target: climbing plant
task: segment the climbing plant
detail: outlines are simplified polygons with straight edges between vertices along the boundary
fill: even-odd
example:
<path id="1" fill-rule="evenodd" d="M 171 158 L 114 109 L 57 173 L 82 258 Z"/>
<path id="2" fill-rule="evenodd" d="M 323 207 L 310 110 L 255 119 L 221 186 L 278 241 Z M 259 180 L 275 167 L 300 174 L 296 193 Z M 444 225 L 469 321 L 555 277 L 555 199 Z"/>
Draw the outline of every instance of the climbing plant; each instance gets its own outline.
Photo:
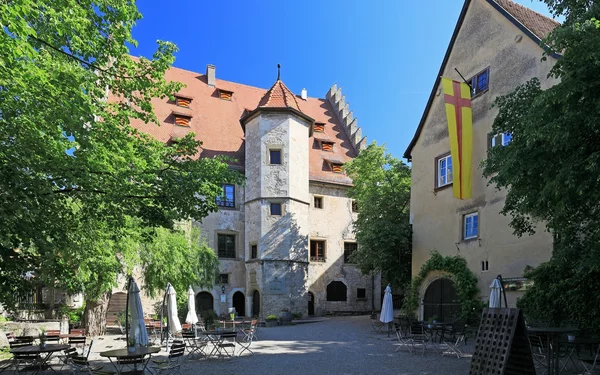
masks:
<path id="1" fill-rule="evenodd" d="M 479 290 L 477 286 L 477 277 L 469 270 L 465 259 L 458 256 L 443 256 L 436 251 L 432 251 L 430 259 L 423 264 L 418 275 L 414 277 L 407 293 L 404 305 L 405 313 L 412 314 L 419 308 L 419 288 L 425 279 L 428 273 L 434 271 L 442 271 L 454 282 L 461 305 L 461 314 L 460 318 L 469 321 L 474 321 L 478 320 L 483 304 L 479 297 Z"/>

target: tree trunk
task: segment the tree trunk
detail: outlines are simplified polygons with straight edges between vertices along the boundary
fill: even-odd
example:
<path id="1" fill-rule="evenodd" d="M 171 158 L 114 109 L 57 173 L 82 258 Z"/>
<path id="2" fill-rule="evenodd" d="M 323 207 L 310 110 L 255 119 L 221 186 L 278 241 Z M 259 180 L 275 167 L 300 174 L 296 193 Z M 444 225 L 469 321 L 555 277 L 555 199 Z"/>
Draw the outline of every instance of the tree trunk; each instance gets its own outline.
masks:
<path id="1" fill-rule="evenodd" d="M 97 301 L 86 301 L 84 316 L 83 318 L 87 336 L 97 336 L 104 335 L 106 330 L 106 315 L 109 303 L 110 297 L 108 293 L 103 293 Z"/>

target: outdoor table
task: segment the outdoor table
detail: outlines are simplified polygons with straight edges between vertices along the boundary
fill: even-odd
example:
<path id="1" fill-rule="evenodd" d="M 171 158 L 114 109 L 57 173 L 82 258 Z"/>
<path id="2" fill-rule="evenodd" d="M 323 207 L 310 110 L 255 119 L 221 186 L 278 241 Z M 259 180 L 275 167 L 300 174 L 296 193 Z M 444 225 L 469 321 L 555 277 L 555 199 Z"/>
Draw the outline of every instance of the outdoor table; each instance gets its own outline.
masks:
<path id="1" fill-rule="evenodd" d="M 560 344 L 559 335 L 571 333 L 579 331 L 579 328 L 559 327 L 528 327 L 527 329 L 528 333 L 533 333 L 547 337 L 548 347 L 547 365 L 548 367 L 548 375 L 559 375 L 559 362 Z"/>
<path id="2" fill-rule="evenodd" d="M 50 359 L 53 353 L 65 350 L 69 348 L 69 345 L 59 344 L 46 344 L 44 348 L 39 345 L 35 345 L 19 347 L 11 349 L 10 353 L 16 354 L 17 353 L 23 353 L 36 354 L 40 355 L 41 361 L 38 367 L 37 371 L 34 372 L 34 375 L 38 374 L 43 367 L 50 366 L 46 364 Z M 43 356 L 40 354 L 44 354 Z"/>
<path id="3" fill-rule="evenodd" d="M 207 337 L 209 342 L 213 345 L 213 350 L 212 348 L 211 352 L 207 355 L 212 357 L 213 353 L 220 354 L 219 346 L 223 341 L 222 334 L 227 333 L 232 333 L 236 330 L 227 329 L 223 330 L 220 330 L 200 331 L 198 333 Z"/>
<path id="4" fill-rule="evenodd" d="M 159 347 L 136 347 L 134 352 L 129 352 L 128 348 L 110 350 L 98 353 L 102 357 L 107 357 L 116 370 L 117 374 L 121 374 L 121 370 L 117 364 L 113 362 L 112 358 L 129 358 L 131 359 L 139 357 L 145 358 L 144 357 L 148 356 L 147 360 L 143 362 L 143 367 L 142 371 L 145 372 L 148 363 L 151 357 L 151 355 L 160 352 L 161 348 Z"/>
<path id="5" fill-rule="evenodd" d="M 560 340 L 560 345 L 570 346 L 572 347 L 569 353 L 561 371 L 566 367 L 569 360 L 573 363 L 577 369 L 577 364 L 573 361 L 572 356 L 575 351 L 579 352 L 579 348 L 582 346 L 587 346 L 590 348 L 591 352 L 595 352 L 599 344 L 600 346 L 600 339 L 586 338 L 581 338 L 577 337 L 572 340 Z"/>

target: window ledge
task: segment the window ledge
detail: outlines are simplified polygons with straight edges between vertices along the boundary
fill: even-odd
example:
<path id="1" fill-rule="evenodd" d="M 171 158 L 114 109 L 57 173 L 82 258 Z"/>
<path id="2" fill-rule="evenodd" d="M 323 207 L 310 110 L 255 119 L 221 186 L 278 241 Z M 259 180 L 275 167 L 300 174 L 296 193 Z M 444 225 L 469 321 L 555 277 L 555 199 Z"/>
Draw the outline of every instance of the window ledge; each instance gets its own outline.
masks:
<path id="1" fill-rule="evenodd" d="M 311 257 L 310 260 L 311 262 L 315 262 L 322 263 L 326 262 L 326 259 L 324 258 Z"/>
<path id="2" fill-rule="evenodd" d="M 444 190 L 453 186 L 453 183 L 449 183 L 449 184 L 444 185 L 440 187 L 438 186 L 435 187 L 434 190 L 436 192 L 443 190 Z"/>
<path id="3" fill-rule="evenodd" d="M 479 236 L 476 237 L 464 239 L 464 237 L 461 242 L 466 243 L 473 242 L 479 240 Z"/>
<path id="4" fill-rule="evenodd" d="M 366 298 L 356 298 L 357 301 L 365 301 L 369 300 L 365 297 Z"/>

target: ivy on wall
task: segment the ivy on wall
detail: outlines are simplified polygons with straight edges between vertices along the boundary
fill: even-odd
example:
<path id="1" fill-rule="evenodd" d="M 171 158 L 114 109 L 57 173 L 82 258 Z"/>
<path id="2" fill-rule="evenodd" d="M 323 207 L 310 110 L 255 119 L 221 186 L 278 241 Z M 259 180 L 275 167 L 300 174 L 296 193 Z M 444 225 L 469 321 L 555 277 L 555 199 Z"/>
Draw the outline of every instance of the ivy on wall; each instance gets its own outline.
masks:
<path id="1" fill-rule="evenodd" d="M 419 307 L 419 289 L 428 274 L 433 271 L 439 271 L 444 272 L 449 279 L 453 281 L 461 304 L 461 313 L 460 318 L 469 322 L 478 320 L 484 304 L 479 297 L 479 290 L 477 286 L 477 278 L 475 274 L 470 271 L 464 258 L 457 256 L 442 256 L 436 251 L 432 251 L 430 259 L 423 264 L 418 275 L 414 277 L 407 295 L 404 306 L 405 313 L 410 315 L 414 314 Z"/>

